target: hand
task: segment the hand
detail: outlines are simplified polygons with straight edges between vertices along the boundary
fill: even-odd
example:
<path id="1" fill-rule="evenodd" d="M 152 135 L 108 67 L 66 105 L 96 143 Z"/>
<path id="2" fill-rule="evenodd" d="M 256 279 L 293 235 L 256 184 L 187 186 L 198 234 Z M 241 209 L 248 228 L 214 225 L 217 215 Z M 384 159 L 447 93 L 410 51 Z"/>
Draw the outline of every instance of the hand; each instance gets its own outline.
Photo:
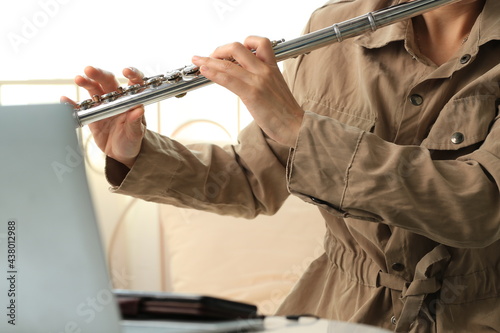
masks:
<path id="1" fill-rule="evenodd" d="M 146 128 L 144 116 L 144 109 L 142 105 L 139 105 L 124 113 L 89 124 L 90 129 L 97 145 L 106 155 L 122 163 L 131 169 L 140 151 L 142 141 Z M 77 85 L 87 90 L 90 95 L 101 95 L 110 92 L 115 91 L 119 85 L 118 81 L 112 73 L 90 66 L 84 69 L 85 76 L 76 76 L 74 80 Z M 139 71 L 133 68 L 128 68 L 123 70 L 123 75 L 129 80 L 129 84 L 136 84 L 143 83 L 143 74 Z M 62 97 L 61 101 L 70 103 L 76 106 L 75 102 L 66 97 Z"/>
<path id="2" fill-rule="evenodd" d="M 304 112 L 296 101 L 288 87 L 277 65 L 273 49 L 269 40 L 261 37 L 248 37 L 243 44 L 235 43 L 220 47 L 209 57 L 201 57 L 195 56 L 192 60 L 194 64 L 200 67 L 201 74 L 210 80 L 228 89 L 239 96 L 261 129 L 270 137 L 280 143 L 293 148 L 296 143 Z M 251 50 L 256 50 L 254 55 Z M 235 59 L 230 61 L 223 59 Z"/>

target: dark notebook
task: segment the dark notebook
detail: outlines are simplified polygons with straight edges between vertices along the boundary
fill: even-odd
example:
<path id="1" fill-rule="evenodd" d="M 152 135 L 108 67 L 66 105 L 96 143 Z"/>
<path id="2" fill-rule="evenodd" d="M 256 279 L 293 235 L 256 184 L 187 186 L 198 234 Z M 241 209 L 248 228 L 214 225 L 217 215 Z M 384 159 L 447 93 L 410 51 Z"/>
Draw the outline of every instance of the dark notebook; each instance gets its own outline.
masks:
<path id="1" fill-rule="evenodd" d="M 257 312 L 257 307 L 250 304 L 232 301 L 214 297 L 192 294 L 129 291 L 123 290 L 115 290 L 115 293 L 123 319 L 130 320 L 157 320 L 166 319 L 171 320 L 184 319 L 205 321 L 216 320 L 254 319 L 258 317 Z"/>

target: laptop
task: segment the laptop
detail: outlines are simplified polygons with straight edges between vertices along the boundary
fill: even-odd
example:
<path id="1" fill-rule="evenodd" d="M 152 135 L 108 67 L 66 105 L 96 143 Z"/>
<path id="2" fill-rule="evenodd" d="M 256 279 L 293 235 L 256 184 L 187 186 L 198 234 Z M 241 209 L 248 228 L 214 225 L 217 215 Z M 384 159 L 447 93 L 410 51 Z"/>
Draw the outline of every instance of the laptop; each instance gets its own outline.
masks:
<path id="1" fill-rule="evenodd" d="M 0 106 L 0 332 L 27 333 L 90 333 L 223 332 L 261 329 L 263 324 L 260 319 L 201 322 L 155 320 L 151 321 L 122 320 L 108 271 L 86 177 L 84 159 L 77 134 L 77 122 L 70 106 L 57 105 L 44 105 Z"/>

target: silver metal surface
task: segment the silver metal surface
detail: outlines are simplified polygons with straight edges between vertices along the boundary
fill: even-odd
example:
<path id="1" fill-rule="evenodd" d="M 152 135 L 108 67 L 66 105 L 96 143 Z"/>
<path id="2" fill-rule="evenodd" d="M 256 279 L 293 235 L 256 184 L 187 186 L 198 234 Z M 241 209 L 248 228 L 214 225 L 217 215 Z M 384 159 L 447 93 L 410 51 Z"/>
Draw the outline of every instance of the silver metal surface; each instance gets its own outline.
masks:
<path id="1" fill-rule="evenodd" d="M 173 97 L 182 97 L 188 92 L 203 87 L 213 82 L 199 74 L 199 69 L 193 64 L 161 75 L 146 78 L 143 84 L 117 89 L 117 91 L 83 101 L 75 107 L 75 116 L 81 126 L 116 115 L 123 113 L 140 104 L 150 104 Z M 422 14 L 436 8 L 462 0 L 418 0 L 389 7 L 347 20 L 288 41 L 283 40 L 271 42 L 278 62 L 305 54 L 322 47 L 378 29 Z"/>

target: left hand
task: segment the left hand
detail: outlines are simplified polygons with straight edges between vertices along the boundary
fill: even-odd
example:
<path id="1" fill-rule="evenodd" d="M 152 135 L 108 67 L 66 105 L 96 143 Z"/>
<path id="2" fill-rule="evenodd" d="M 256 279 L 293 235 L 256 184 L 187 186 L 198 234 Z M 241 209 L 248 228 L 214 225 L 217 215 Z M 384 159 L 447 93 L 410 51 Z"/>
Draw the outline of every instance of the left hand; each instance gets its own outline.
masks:
<path id="1" fill-rule="evenodd" d="M 192 60 L 194 64 L 200 67 L 201 74 L 210 80 L 228 89 L 239 96 L 261 129 L 271 138 L 279 143 L 291 147 L 295 146 L 304 113 L 293 96 L 284 79 L 278 67 L 270 41 L 265 38 L 252 36 L 247 38 L 243 44 L 235 43 L 220 47 L 209 57 L 201 57 L 195 56 Z M 224 59 L 234 59 L 234 62 Z M 254 54 L 251 50 L 256 50 Z"/>
<path id="2" fill-rule="evenodd" d="M 144 109 L 142 105 L 138 105 L 123 113 L 104 119 L 89 124 L 89 128 L 98 147 L 108 156 L 130 168 L 132 167 L 140 151 L 143 138 L 146 131 L 146 127 L 144 115 Z M 108 93 L 117 89 L 119 83 L 114 74 L 104 70 L 90 66 L 87 66 L 84 70 L 85 76 L 79 75 L 75 77 L 75 83 L 82 88 L 88 91 L 90 96 Z M 143 83 L 142 79 L 144 76 L 141 72 L 133 68 L 127 68 L 123 70 L 123 74 L 129 81 L 129 85 Z M 76 105 L 76 103 L 67 97 L 63 96 L 60 101 Z"/>

